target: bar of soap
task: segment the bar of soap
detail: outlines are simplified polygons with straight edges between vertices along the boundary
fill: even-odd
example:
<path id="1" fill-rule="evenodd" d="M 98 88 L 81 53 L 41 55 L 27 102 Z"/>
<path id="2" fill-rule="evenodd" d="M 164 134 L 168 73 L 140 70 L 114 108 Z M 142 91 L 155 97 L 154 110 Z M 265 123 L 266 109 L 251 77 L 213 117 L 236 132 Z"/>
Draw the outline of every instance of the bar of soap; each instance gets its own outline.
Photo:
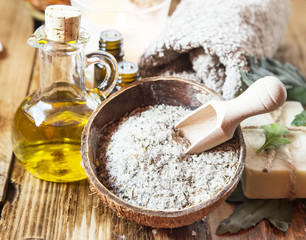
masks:
<path id="1" fill-rule="evenodd" d="M 291 131 L 285 136 L 290 139 L 291 143 L 283 147 L 275 148 L 274 152 L 275 156 L 273 157 L 270 166 L 268 163 L 269 155 L 271 159 L 271 151 L 263 151 L 257 155 L 256 151 L 265 143 L 265 136 L 260 126 L 278 122 L 286 126 L 292 128 L 291 123 L 295 116 L 303 111 L 302 105 L 298 102 L 286 102 L 281 108 L 271 113 L 259 115 L 245 120 L 241 125 L 247 149 L 245 169 L 242 179 L 243 190 L 246 197 L 253 199 L 264 199 L 287 198 L 291 196 L 290 193 L 293 188 L 294 198 L 306 198 L 306 135 L 305 131 Z M 290 156 L 290 158 L 284 149 L 287 148 Z M 289 159 L 293 164 L 290 168 Z"/>

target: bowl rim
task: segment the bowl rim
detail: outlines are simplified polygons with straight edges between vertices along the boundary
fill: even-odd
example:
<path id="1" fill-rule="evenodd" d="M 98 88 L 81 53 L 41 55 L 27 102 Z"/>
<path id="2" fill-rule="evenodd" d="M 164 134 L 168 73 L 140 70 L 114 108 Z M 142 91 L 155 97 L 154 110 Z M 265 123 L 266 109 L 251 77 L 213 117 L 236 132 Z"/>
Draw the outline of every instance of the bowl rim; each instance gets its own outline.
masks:
<path id="1" fill-rule="evenodd" d="M 246 149 L 241 129 L 239 125 L 236 130 L 238 135 L 238 139 L 240 144 L 239 152 L 238 167 L 235 174 L 232 178 L 228 185 L 227 185 L 220 191 L 211 198 L 209 200 L 198 203 L 179 210 L 166 210 L 150 209 L 143 207 L 134 205 L 120 198 L 105 187 L 99 180 L 92 169 L 92 165 L 88 157 L 90 146 L 89 148 L 90 128 L 96 116 L 101 109 L 119 94 L 138 85 L 148 82 L 165 81 L 170 81 L 177 80 L 194 85 L 204 90 L 209 94 L 213 94 L 222 99 L 218 93 L 202 84 L 192 80 L 170 76 L 166 77 L 151 77 L 142 79 L 129 85 L 123 89 L 113 94 L 108 98 L 102 102 L 90 117 L 83 130 L 81 145 L 82 165 L 91 184 L 96 188 L 96 192 L 103 195 L 121 208 L 123 207 L 139 213 L 156 217 L 173 217 L 173 218 L 185 216 L 186 214 L 195 213 L 214 204 L 222 198 L 227 197 L 234 189 L 238 183 L 243 171 L 245 162 Z"/>
<path id="2" fill-rule="evenodd" d="M 166 7 L 169 8 L 170 6 L 171 0 L 163 0 L 159 3 L 152 6 L 148 8 L 140 9 L 136 11 L 122 11 L 106 10 L 102 8 L 97 8 L 93 7 L 85 0 L 71 0 L 71 5 L 78 8 L 80 8 L 81 11 L 84 9 L 87 10 L 100 13 L 108 13 L 122 15 L 142 15 L 164 8 L 162 7 Z M 82 9 L 80 7 L 84 8 Z"/>

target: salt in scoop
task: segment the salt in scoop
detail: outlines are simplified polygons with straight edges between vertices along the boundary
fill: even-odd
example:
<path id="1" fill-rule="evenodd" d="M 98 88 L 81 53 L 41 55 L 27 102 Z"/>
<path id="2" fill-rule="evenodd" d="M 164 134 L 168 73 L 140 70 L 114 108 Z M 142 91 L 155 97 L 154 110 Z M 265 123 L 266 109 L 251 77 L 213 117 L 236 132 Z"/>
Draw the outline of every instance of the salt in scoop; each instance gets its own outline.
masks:
<path id="1" fill-rule="evenodd" d="M 186 151 L 187 154 L 197 154 L 210 149 L 232 138 L 235 130 L 240 123 L 245 119 L 252 116 L 269 112 L 275 110 L 285 102 L 287 96 L 285 87 L 279 79 L 275 77 L 268 76 L 258 80 L 239 96 L 233 100 L 225 101 L 221 101 L 213 100 L 193 111 L 183 119 L 175 126 L 185 138 L 189 140 L 190 145 Z"/>

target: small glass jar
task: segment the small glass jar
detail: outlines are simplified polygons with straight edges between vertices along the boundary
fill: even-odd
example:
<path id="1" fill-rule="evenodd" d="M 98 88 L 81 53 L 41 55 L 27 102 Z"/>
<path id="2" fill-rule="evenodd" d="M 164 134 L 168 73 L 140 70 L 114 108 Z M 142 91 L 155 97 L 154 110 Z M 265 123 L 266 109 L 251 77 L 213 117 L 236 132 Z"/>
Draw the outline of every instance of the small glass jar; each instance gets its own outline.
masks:
<path id="1" fill-rule="evenodd" d="M 138 65 L 134 63 L 126 61 L 121 61 L 123 62 L 118 63 L 118 76 L 117 83 L 115 89 L 118 90 L 125 87 L 135 81 L 139 80 L 140 78 L 139 74 Z"/>
<path id="2" fill-rule="evenodd" d="M 123 39 L 121 33 L 116 30 L 111 29 L 104 31 L 103 31 L 100 36 L 99 45 L 99 50 L 107 52 L 113 55 L 118 63 L 122 61 L 124 56 L 124 51 L 122 50 L 123 44 Z M 96 64 L 94 67 L 94 86 L 96 87 L 101 84 L 101 83 L 105 77 L 106 71 L 105 67 L 104 66 L 100 64 Z"/>

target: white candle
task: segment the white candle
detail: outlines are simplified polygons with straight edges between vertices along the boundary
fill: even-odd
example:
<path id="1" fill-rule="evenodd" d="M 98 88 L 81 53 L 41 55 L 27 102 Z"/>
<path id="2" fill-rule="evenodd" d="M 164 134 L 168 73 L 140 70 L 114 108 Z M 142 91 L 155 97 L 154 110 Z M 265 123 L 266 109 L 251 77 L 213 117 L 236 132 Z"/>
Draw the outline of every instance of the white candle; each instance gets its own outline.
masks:
<path id="1" fill-rule="evenodd" d="M 81 9 L 82 13 L 82 17 L 81 26 L 85 28 L 89 31 L 91 38 L 86 51 L 90 51 L 97 50 L 100 33 L 105 30 L 110 29 L 115 29 L 122 33 L 124 39 L 123 48 L 125 55 L 124 59 L 130 61 L 137 63 L 140 57 L 144 53 L 145 49 L 156 37 L 164 26 L 168 13 L 171 0 L 165 0 L 158 4 L 148 9 L 143 9 L 134 4 L 129 0 L 94 0 L 90 1 L 80 0 L 71 0 L 72 5 Z"/>

